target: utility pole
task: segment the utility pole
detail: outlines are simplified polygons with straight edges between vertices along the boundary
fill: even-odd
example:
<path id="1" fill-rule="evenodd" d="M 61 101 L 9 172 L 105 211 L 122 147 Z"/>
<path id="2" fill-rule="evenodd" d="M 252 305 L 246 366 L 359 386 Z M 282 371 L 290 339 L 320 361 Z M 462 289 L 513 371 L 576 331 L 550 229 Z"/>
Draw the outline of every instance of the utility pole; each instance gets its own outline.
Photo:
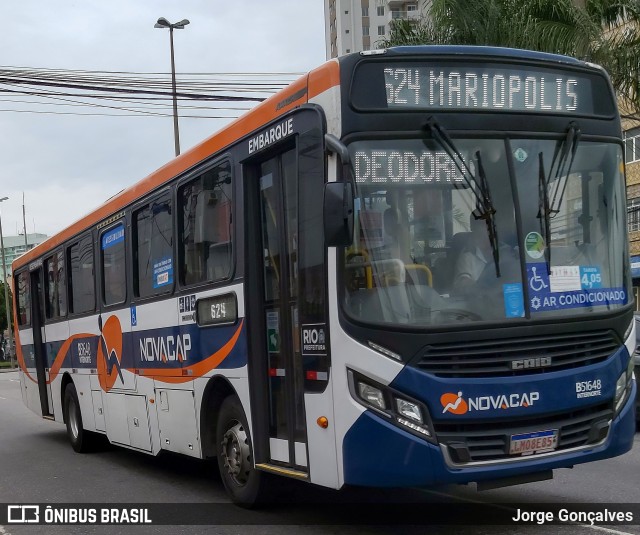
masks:
<path id="1" fill-rule="evenodd" d="M 14 367 L 13 352 L 13 334 L 11 326 L 11 321 L 8 291 L 7 274 L 5 252 L 3 238 L 1 219 L 1 214 L 0 217 L 0 252 L 2 256 L 3 278 L 5 309 L 8 326 L 9 339 L 8 346 L 8 350 L 11 357 L 11 362 L 12 368 Z M 9 198 L 5 197 L 0 200 L 1 203 Z M 6 359 L 6 352 L 5 357 Z"/>
<path id="2" fill-rule="evenodd" d="M 28 249 L 28 240 L 27 236 L 26 219 L 25 208 L 24 191 L 23 194 L 23 201 L 22 205 L 23 217 L 23 227 L 25 246 L 25 253 Z"/>

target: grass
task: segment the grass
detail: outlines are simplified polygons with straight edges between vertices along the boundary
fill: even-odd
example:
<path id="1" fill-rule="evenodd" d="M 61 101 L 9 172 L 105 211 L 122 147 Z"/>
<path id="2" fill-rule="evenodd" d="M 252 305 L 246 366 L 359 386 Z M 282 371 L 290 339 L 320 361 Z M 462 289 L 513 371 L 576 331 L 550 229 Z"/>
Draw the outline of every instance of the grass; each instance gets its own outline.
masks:
<path id="1" fill-rule="evenodd" d="M 0 369 L 5 368 L 11 368 L 11 362 L 9 361 L 0 361 Z M 14 365 L 17 369 L 17 362 L 14 362 Z"/>

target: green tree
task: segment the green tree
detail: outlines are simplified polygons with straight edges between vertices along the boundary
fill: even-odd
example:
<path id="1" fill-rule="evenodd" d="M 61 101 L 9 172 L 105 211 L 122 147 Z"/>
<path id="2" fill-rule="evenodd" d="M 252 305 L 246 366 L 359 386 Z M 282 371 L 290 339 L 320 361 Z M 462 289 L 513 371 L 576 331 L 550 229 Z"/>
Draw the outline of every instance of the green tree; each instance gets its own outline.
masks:
<path id="1" fill-rule="evenodd" d="M 602 65 L 607 70 L 618 93 L 633 109 L 640 109 L 640 0 L 433 0 L 429 17 L 413 22 L 405 20 L 393 20 L 389 36 L 376 44 L 383 47 L 420 44 L 447 44 L 499 46 L 534 50 L 567 55 Z"/>
<path id="2" fill-rule="evenodd" d="M 7 327 L 7 322 L 5 301 L 4 284 L 0 281 L 0 332 L 4 332 Z M 12 295 L 10 286 L 8 287 L 9 307 L 9 313 L 11 317 L 11 323 L 13 327 L 12 304 Z"/>

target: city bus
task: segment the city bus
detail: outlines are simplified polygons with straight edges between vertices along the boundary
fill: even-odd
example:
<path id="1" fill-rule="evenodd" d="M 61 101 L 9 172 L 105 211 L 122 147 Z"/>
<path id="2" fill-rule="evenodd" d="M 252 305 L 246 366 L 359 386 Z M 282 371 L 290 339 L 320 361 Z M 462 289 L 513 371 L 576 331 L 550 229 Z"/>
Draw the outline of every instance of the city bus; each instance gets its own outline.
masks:
<path id="1" fill-rule="evenodd" d="M 73 450 L 86 452 L 102 434 L 113 444 L 154 455 L 167 451 L 217 461 L 225 488 L 233 501 L 246 507 L 265 499 L 275 475 L 326 487 L 414 487 L 475 482 L 479 490 L 552 478 L 553 470 L 620 455 L 630 450 L 635 432 L 633 354 L 635 338 L 627 235 L 623 147 L 615 94 L 606 72 L 598 66 L 564 56 L 492 47 L 422 46 L 366 51 L 330 60 L 13 262 L 15 322 L 22 397 L 28 407 L 43 418 L 65 424 Z"/>

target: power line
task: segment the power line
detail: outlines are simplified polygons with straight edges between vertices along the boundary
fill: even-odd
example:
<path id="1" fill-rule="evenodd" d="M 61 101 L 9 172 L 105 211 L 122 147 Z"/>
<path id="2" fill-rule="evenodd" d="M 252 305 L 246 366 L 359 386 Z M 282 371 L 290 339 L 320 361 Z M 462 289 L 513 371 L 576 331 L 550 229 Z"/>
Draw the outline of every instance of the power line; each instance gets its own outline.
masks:
<path id="1" fill-rule="evenodd" d="M 167 74 L 159 78 L 157 74 L 141 73 L 105 73 L 98 76 L 94 73 L 89 75 L 82 74 L 72 71 L 0 68 L 0 74 L 15 83 L 28 83 L 33 80 L 40 82 L 44 81 L 73 84 L 77 83 L 106 85 L 112 87 L 131 87 L 158 88 L 169 87 L 170 81 Z M 229 89 L 244 90 L 276 91 L 289 84 L 295 79 L 293 75 L 282 77 L 271 74 L 255 73 L 235 73 L 232 78 L 224 73 L 202 73 L 195 77 L 186 78 L 178 74 L 178 82 L 186 92 L 194 89 L 219 90 L 225 90 Z M 262 77 L 260 81 L 255 80 Z"/>
<path id="2" fill-rule="evenodd" d="M 0 111 L 22 113 L 35 113 L 82 116 L 115 116 L 164 117 L 172 115 L 161 112 L 174 97 L 168 73 L 145 73 L 114 71 L 96 71 L 15 67 L 0 67 L 0 94 L 19 96 L 27 100 L 0 99 L 3 102 L 34 106 L 34 110 L 16 109 L 4 109 Z M 238 111 L 244 112 L 250 109 L 252 103 L 261 102 L 299 77 L 301 73 L 184 73 L 179 76 L 179 89 L 176 95 L 182 104 L 180 108 L 194 113 L 180 115 L 185 118 L 223 118 L 232 119 L 238 116 Z M 94 108 L 113 111 L 109 113 L 66 111 L 81 107 Z M 206 114 L 213 110 L 231 112 L 228 116 Z M 57 106 L 60 112 L 37 108 Z M 247 103 L 247 107 L 238 107 L 238 103 Z"/>
<path id="3" fill-rule="evenodd" d="M 133 117 L 140 116 L 133 113 L 126 114 L 114 113 L 88 113 L 66 112 L 53 111 L 31 110 L 0 109 L 0 112 L 17 113 L 43 114 L 52 115 L 92 116 L 123 117 Z M 223 116 L 186 115 L 181 115 L 179 119 L 189 119 L 193 118 L 202 119 L 233 119 L 237 117 Z M 159 114 L 161 113 L 153 114 L 149 113 L 148 116 L 167 117 L 172 117 L 172 114 Z"/>
<path id="4" fill-rule="evenodd" d="M 38 67 L 38 68 L 18 66 L 0 66 L 0 69 L 4 69 L 31 72 L 45 72 L 76 73 L 103 74 L 112 75 L 153 75 L 170 76 L 170 73 L 162 72 L 147 72 L 125 71 L 99 71 L 93 70 L 71 69 L 54 68 Z M 264 76 L 268 77 L 275 76 L 293 76 L 298 77 L 304 75 L 304 72 L 214 72 L 216 73 L 208 72 L 184 72 L 180 75 L 204 76 L 208 77 L 216 75 L 225 76 Z"/>
<path id="5" fill-rule="evenodd" d="M 114 98 L 105 97 L 103 100 L 107 101 L 112 100 L 116 102 L 138 104 L 142 104 L 139 106 L 127 106 L 131 108 L 146 109 L 144 108 L 170 109 L 172 105 L 159 102 L 152 102 L 132 100 L 124 98 L 112 97 Z M 181 105 L 181 109 L 195 109 L 239 111 L 247 111 L 251 109 L 250 107 L 237 107 L 207 106 L 197 106 Z M 4 102 L 22 104 L 32 104 L 33 102 L 28 100 L 0 98 L 0 102 Z M 65 99 L 58 100 L 65 100 L 69 103 L 64 106 L 79 107 L 87 106 L 86 102 L 76 101 Z M 60 104 L 55 102 L 39 102 L 36 104 L 43 106 L 60 106 Z M 51 97 L 43 96 L 42 98 L 55 98 Z"/>
<path id="6" fill-rule="evenodd" d="M 30 80 L 27 85 L 57 87 L 61 87 L 80 90 L 88 90 L 121 93 L 162 95 L 163 96 L 172 97 L 174 93 L 165 93 L 160 91 L 131 89 L 125 89 L 117 87 L 102 87 L 94 85 L 89 85 L 70 83 L 58 83 Z M 175 94 L 181 97 L 194 99 L 205 98 L 213 100 L 236 101 L 250 101 L 259 102 L 264 100 L 264 97 L 239 97 L 228 95 L 223 96 L 178 92 Z M 10 85 L 14 85 L 24 84 L 25 82 L 18 80 L 5 78 L 0 76 L 0 84 Z"/>

